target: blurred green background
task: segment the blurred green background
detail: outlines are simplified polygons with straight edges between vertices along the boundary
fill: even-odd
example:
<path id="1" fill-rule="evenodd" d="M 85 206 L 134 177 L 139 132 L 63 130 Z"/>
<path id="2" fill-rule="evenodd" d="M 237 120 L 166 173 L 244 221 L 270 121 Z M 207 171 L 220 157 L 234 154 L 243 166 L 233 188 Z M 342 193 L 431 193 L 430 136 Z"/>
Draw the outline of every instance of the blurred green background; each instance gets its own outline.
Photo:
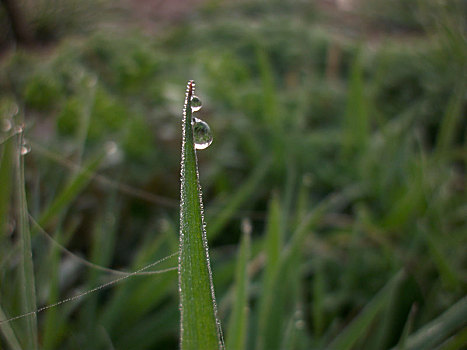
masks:
<path id="1" fill-rule="evenodd" d="M 75 257 L 117 270 L 132 271 L 178 251 L 181 116 L 186 81 L 194 78 L 203 107 L 198 115 L 209 124 L 215 138 L 211 146 L 198 154 L 215 288 L 226 340 L 235 292 L 235 268 L 242 231 L 251 231 L 252 242 L 249 266 L 247 349 L 388 349 L 392 348 L 461 349 L 467 344 L 466 268 L 467 226 L 466 164 L 467 160 L 467 1 L 304 1 L 222 1 L 78 0 L 2 1 L 0 9 L 0 311 L 2 320 L 29 311 L 24 305 L 19 229 L 28 213 L 31 237 L 37 308 L 77 295 L 119 277 L 90 267 Z M 162 274 L 130 277 L 120 283 L 37 314 L 37 329 L 40 349 L 178 349 L 179 318 L 177 274 L 173 271 Z M 0 324 L 0 349 L 28 349 L 27 319 Z M 16 154 L 23 152 L 24 180 L 15 164 Z M 37 223 L 74 255 L 50 242 Z M 176 256 L 155 267 L 166 268 L 177 265 Z M 17 127 L 24 123 L 24 140 L 18 143 Z M 26 203 L 21 199 L 21 186 L 26 185 Z"/>

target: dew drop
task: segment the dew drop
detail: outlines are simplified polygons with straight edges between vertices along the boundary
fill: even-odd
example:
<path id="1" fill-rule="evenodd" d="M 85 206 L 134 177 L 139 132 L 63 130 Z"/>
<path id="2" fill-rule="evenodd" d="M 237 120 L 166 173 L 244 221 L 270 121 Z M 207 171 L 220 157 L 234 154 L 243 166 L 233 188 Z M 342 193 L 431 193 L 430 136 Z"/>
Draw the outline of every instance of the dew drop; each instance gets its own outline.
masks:
<path id="1" fill-rule="evenodd" d="M 202 107 L 202 103 L 198 96 L 192 96 L 191 101 L 191 107 L 193 112 L 199 111 Z"/>
<path id="2" fill-rule="evenodd" d="M 194 135 L 195 149 L 201 150 L 206 148 L 211 144 L 213 139 L 211 131 L 209 125 L 205 122 L 200 119 L 196 118 L 194 118 L 193 131 Z"/>
<path id="3" fill-rule="evenodd" d="M 31 146 L 29 144 L 25 143 L 21 146 L 21 155 L 23 155 L 23 156 L 28 154 L 31 150 Z"/>
<path id="4" fill-rule="evenodd" d="M 16 125 L 14 128 L 14 130 L 15 134 L 22 133 L 24 128 L 24 124 L 23 123 L 19 125 Z"/>
<path id="5" fill-rule="evenodd" d="M 6 132 L 10 131 L 12 127 L 12 123 L 10 119 L 6 118 L 2 118 L 1 121 L 0 129 L 4 132 Z"/>

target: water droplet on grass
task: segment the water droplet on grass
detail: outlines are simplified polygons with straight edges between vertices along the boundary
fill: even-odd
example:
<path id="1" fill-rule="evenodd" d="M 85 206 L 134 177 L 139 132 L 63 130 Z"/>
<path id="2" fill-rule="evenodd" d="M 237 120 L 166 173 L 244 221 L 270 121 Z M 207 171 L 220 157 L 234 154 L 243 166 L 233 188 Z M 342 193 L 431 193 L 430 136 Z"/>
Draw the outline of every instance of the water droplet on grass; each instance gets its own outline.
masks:
<path id="1" fill-rule="evenodd" d="M 202 103 L 198 96 L 192 96 L 191 101 L 191 107 L 193 112 L 199 111 L 202 107 Z"/>
<path id="2" fill-rule="evenodd" d="M 209 125 L 205 122 L 200 119 L 194 117 L 193 130 L 195 146 L 195 149 L 201 150 L 207 148 L 212 142 L 213 138 Z"/>
<path id="3" fill-rule="evenodd" d="M 23 155 L 23 156 L 28 154 L 31 150 L 31 146 L 29 144 L 25 143 L 21 146 L 21 155 Z"/>
<path id="4" fill-rule="evenodd" d="M 16 125 L 14 128 L 14 130 L 15 134 L 22 133 L 24 129 L 24 125 L 22 122 L 20 125 Z"/>

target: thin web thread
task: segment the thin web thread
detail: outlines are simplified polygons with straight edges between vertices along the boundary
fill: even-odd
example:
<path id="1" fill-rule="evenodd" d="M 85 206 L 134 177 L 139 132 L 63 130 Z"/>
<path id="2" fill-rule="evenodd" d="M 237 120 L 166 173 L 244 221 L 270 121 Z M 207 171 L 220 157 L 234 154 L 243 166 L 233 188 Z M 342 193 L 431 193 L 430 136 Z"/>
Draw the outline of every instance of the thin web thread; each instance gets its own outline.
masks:
<path id="1" fill-rule="evenodd" d="M 65 299 L 53 304 L 47 305 L 36 310 L 4 320 L 0 321 L 0 325 L 16 320 L 40 313 L 46 310 L 56 307 L 65 303 L 73 301 L 104 288 L 120 282 L 132 276 L 139 274 L 143 271 L 156 265 L 178 254 L 177 252 L 158 260 L 136 271 L 106 283 L 82 293 Z M 153 273 L 163 273 L 179 269 L 177 266 L 157 271 L 153 271 Z"/>
<path id="2" fill-rule="evenodd" d="M 53 244 L 69 256 L 78 261 L 82 264 L 95 269 L 111 273 L 118 275 L 146 275 L 159 274 L 161 270 L 153 271 L 146 271 L 137 273 L 133 272 L 129 272 L 121 271 L 105 267 L 91 262 L 77 255 L 69 250 L 58 242 L 47 232 L 42 228 L 32 216 L 28 213 L 29 218 L 38 231 L 42 234 Z M 177 252 L 173 254 L 178 254 Z"/>

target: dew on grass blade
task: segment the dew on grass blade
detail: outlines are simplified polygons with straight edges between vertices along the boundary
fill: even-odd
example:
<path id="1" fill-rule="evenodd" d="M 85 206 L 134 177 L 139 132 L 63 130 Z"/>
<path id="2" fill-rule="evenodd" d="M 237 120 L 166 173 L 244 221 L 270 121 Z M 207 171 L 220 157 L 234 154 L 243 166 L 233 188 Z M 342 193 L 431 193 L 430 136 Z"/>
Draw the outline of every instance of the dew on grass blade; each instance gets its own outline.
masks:
<path id="1" fill-rule="evenodd" d="M 195 112 L 199 111 L 202 107 L 202 101 L 196 96 L 192 96 L 191 101 L 191 108 L 193 112 Z"/>
<path id="2" fill-rule="evenodd" d="M 201 150 L 207 148 L 212 142 L 213 138 L 209 125 L 205 122 L 200 119 L 194 117 L 193 128 L 194 139 L 195 145 L 195 149 Z"/>
<path id="3" fill-rule="evenodd" d="M 24 125 L 22 122 L 20 125 L 16 125 L 14 128 L 14 133 L 17 134 L 22 133 L 24 129 Z"/>
<path id="4" fill-rule="evenodd" d="M 20 151 L 23 156 L 28 154 L 31 150 L 31 146 L 29 144 L 25 143 L 23 143 L 23 145 L 21 147 L 21 151 Z"/>

